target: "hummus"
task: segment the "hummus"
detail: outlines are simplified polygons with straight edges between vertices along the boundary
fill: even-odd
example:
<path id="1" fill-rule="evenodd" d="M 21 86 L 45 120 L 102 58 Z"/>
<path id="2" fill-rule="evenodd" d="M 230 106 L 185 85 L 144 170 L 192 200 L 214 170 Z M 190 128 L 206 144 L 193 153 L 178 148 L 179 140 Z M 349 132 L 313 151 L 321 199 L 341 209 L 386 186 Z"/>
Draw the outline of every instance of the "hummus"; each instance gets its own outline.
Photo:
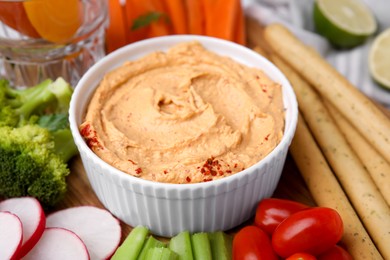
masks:
<path id="1" fill-rule="evenodd" d="M 105 75 L 92 97 L 88 107 L 84 122 L 80 125 L 80 131 L 90 148 L 102 159 L 123 172 L 148 180 L 169 183 L 193 183 L 210 181 L 234 174 L 258 162 L 275 148 L 282 138 L 284 126 L 284 113 L 281 86 L 268 78 L 261 70 L 245 66 L 227 57 L 221 56 L 207 50 L 199 42 L 190 42 L 177 45 L 165 52 L 155 52 L 135 61 L 131 61 Z"/>

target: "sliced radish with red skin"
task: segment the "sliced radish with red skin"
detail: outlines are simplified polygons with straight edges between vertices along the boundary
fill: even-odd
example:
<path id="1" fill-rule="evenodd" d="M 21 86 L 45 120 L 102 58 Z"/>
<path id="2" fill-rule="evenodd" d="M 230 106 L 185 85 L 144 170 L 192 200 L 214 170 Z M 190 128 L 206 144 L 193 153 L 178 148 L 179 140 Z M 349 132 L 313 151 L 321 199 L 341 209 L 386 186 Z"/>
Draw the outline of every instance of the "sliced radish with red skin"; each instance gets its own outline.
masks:
<path id="1" fill-rule="evenodd" d="M 10 212 L 4 211 L 0 211 L 0 259 L 20 259 L 19 254 L 22 243 L 23 236 L 22 229 L 22 223 L 17 215 Z"/>
<path id="2" fill-rule="evenodd" d="M 90 259 L 87 248 L 81 239 L 73 232 L 69 230 L 62 228 L 45 228 L 42 236 L 38 242 L 33 249 L 29 251 L 27 255 L 22 260 L 53 260 L 51 259 L 72 260 L 76 259 L 79 260 L 88 260 Z"/>
<path id="3" fill-rule="evenodd" d="M 46 227 L 61 227 L 72 231 L 78 235 L 85 244 L 92 259 L 109 259 L 113 254 L 119 245 L 121 237 L 121 228 L 119 220 L 114 217 L 111 213 L 104 209 L 92 206 L 80 206 L 65 209 L 49 214 L 46 218 Z"/>
<path id="4" fill-rule="evenodd" d="M 22 223 L 23 231 L 23 240 L 20 251 L 20 257 L 22 257 L 28 253 L 35 245 L 41 237 L 45 227 L 45 214 L 42 207 L 40 203 L 36 198 L 30 197 L 20 197 L 18 198 L 11 198 L 0 202 L 0 211 L 8 211 L 18 216 Z"/>

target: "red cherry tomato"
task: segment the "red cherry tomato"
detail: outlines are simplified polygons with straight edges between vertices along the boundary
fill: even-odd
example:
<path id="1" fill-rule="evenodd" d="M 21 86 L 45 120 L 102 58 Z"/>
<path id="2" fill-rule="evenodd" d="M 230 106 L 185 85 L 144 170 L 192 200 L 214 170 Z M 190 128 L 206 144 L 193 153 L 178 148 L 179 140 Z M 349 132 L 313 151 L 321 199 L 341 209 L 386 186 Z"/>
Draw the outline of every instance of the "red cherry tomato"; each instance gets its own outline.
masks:
<path id="1" fill-rule="evenodd" d="M 321 254 L 317 256 L 318 260 L 353 260 L 353 258 L 346 250 L 341 247 L 337 245 L 336 245 L 324 253 Z"/>
<path id="2" fill-rule="evenodd" d="M 261 201 L 259 203 L 256 210 L 255 221 L 255 225 L 259 226 L 262 230 L 271 235 L 272 235 L 277 226 L 285 219 L 294 213 L 309 208 L 309 206 L 294 201 L 282 199 L 270 198 L 268 199 L 264 199 Z"/>
<path id="3" fill-rule="evenodd" d="M 318 259 L 314 256 L 310 254 L 304 253 L 296 253 L 292 255 L 289 257 L 285 259 L 287 260 L 316 260 Z"/>
<path id="4" fill-rule="evenodd" d="M 330 249 L 341 239 L 343 232 L 343 223 L 341 218 L 337 211 L 333 209 L 324 207 L 314 207 L 316 208 L 307 209 L 293 214 L 282 222 L 275 230 L 272 237 L 272 245 L 276 253 L 282 257 L 287 257 L 298 252 L 305 252 L 314 255 L 320 254 Z"/>
<path id="5" fill-rule="evenodd" d="M 233 253 L 233 260 L 250 260 L 254 259 L 259 260 L 277 260 L 278 258 L 276 254 L 273 250 L 270 239 L 266 233 L 257 226 L 250 225 L 243 228 L 234 236 L 232 249 Z"/>

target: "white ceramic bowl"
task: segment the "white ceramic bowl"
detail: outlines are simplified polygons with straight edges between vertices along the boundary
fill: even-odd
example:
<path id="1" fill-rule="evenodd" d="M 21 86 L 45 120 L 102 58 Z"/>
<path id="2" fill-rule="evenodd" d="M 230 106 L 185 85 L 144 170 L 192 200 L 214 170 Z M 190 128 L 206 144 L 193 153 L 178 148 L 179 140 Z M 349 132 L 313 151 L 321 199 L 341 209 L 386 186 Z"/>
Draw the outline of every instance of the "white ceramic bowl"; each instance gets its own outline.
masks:
<path id="1" fill-rule="evenodd" d="M 264 198 L 272 196 L 280 178 L 289 146 L 294 135 L 297 121 L 297 103 L 293 90 L 285 76 L 271 63 L 266 59 L 248 48 L 226 41 L 210 37 L 200 36 L 181 35 L 161 37 L 145 40 L 129 45 L 109 54 L 87 71 L 76 87 L 70 105 L 70 125 L 75 142 L 80 152 L 81 158 L 91 185 L 97 196 L 106 208 L 114 215 L 131 226 L 142 225 L 147 226 L 155 235 L 166 236 L 172 236 L 184 230 L 193 232 L 204 231 L 227 230 L 236 226 L 249 219 L 254 214 L 257 203 Z M 165 50 L 176 44 L 193 40 L 197 40 L 210 50 L 221 55 L 228 56 L 241 63 L 262 69 L 271 79 L 281 84 L 285 109 L 285 125 L 284 136 L 278 146 L 268 155 L 258 163 L 234 175 L 210 182 L 193 184 L 172 184 L 153 182 L 134 177 L 122 172 L 103 161 L 88 147 L 80 134 L 78 127 L 81 123 L 91 96 L 104 74 L 127 61 L 136 59 L 156 50 Z"/>

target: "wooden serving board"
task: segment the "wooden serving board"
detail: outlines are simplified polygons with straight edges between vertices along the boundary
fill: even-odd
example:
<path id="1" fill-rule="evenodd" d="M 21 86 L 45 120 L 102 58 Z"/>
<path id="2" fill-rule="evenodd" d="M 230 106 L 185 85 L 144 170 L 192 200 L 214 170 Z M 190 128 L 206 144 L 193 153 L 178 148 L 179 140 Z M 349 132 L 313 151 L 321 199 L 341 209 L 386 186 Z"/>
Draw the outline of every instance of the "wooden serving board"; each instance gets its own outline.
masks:
<path id="1" fill-rule="evenodd" d="M 82 162 L 79 156 L 77 156 L 70 161 L 71 173 L 68 177 L 68 190 L 64 200 L 57 205 L 53 210 L 58 210 L 74 206 L 91 205 L 103 208 L 105 208 L 94 193 L 90 185 L 83 167 Z M 291 156 L 288 154 L 281 178 L 275 191 L 273 197 L 293 200 L 314 206 L 315 203 L 302 178 Z M 256 36 L 262 28 L 252 20 L 247 20 L 248 46 L 251 47 L 258 44 L 262 41 L 256 42 Z M 121 223 L 122 227 L 122 241 L 131 230 L 131 227 L 124 223 Z M 390 117 L 390 111 L 379 105 L 386 114 Z M 234 233 L 239 227 L 238 227 L 230 231 Z"/>
<path id="2" fill-rule="evenodd" d="M 80 156 L 76 156 L 70 163 L 71 173 L 67 178 L 68 186 L 68 191 L 63 201 L 62 201 L 53 209 L 54 211 L 75 206 L 79 206 L 90 205 L 104 208 L 104 207 L 95 194 L 89 182 L 81 160 Z M 272 197 L 294 200 L 308 205 L 315 206 L 316 204 L 309 191 L 294 161 L 290 155 L 288 154 L 281 178 Z M 131 231 L 132 227 L 122 222 L 121 221 L 122 231 L 122 242 L 126 235 Z M 382 107 L 384 112 L 390 117 L 390 111 Z M 228 232 L 235 233 L 242 225 Z M 243 224 L 244 225 L 249 223 L 253 220 L 249 220 L 248 222 Z"/>
<path id="3" fill-rule="evenodd" d="M 81 160 L 80 156 L 76 156 L 70 163 L 71 173 L 67 178 L 68 190 L 65 197 L 53 210 L 55 211 L 66 208 L 77 206 L 81 206 L 90 205 L 104 208 L 104 207 L 95 194 L 89 182 Z M 273 197 L 290 199 L 311 205 L 316 205 L 308 190 L 292 158 L 288 155 L 285 166 L 283 170 L 282 175 Z M 121 221 L 122 231 L 122 239 L 124 239 L 131 230 L 133 228 Z M 230 231 L 235 233 L 235 230 Z"/>

